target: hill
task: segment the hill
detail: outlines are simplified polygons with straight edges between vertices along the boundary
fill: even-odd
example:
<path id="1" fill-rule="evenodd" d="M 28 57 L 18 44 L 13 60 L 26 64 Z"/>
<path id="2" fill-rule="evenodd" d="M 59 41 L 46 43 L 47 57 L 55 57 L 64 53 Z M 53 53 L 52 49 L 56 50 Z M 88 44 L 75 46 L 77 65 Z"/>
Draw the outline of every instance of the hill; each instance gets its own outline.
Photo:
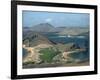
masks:
<path id="1" fill-rule="evenodd" d="M 32 27 L 31 26 L 31 30 L 38 32 L 48 32 L 53 29 L 54 29 L 54 26 L 48 23 L 41 23 L 36 25 Z"/>
<path id="2" fill-rule="evenodd" d="M 53 44 L 51 41 L 42 35 L 36 32 L 32 31 L 31 31 L 27 33 L 23 36 L 23 44 L 29 47 L 33 47 L 38 45 L 41 44 Z"/>
<path id="3" fill-rule="evenodd" d="M 62 35 L 71 35 L 76 36 L 82 34 L 88 33 L 89 31 L 89 29 L 88 28 L 84 28 L 75 27 L 71 28 L 66 28 L 57 34 Z"/>

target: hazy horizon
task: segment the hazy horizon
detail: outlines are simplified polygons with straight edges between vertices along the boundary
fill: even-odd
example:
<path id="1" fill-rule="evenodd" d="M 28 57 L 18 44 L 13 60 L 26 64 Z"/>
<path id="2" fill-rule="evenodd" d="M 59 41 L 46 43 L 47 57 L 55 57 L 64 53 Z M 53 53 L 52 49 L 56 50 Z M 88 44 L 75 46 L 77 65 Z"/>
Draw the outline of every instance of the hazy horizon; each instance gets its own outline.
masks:
<path id="1" fill-rule="evenodd" d="M 48 23 L 54 26 L 55 27 L 89 27 L 90 19 L 89 20 L 90 15 L 87 13 L 74 13 L 60 12 L 46 12 L 40 11 L 42 12 L 34 11 L 23 11 L 22 16 L 22 23 L 23 27 L 32 27 L 38 24 L 44 23 Z"/>

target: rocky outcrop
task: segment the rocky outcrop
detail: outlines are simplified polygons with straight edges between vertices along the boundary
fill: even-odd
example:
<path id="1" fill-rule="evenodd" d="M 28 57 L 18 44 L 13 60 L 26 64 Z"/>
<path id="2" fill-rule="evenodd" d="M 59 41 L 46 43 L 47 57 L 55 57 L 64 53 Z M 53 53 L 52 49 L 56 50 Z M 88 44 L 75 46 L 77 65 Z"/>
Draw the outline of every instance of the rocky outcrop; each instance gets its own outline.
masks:
<path id="1" fill-rule="evenodd" d="M 50 45 L 54 44 L 48 39 L 42 35 L 36 32 L 32 32 L 34 31 L 27 33 L 25 37 L 24 35 L 23 41 L 23 44 L 27 46 L 28 47 L 32 47 L 42 44 L 52 44 Z"/>

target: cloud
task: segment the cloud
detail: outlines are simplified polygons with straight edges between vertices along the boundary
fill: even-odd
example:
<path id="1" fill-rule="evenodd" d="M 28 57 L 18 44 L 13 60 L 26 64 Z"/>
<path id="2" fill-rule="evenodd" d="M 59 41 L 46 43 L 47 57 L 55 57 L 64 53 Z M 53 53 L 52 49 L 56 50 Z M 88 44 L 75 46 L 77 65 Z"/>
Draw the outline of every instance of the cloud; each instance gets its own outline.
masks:
<path id="1" fill-rule="evenodd" d="M 51 22 L 53 20 L 51 18 L 47 18 L 45 21 L 47 22 Z"/>

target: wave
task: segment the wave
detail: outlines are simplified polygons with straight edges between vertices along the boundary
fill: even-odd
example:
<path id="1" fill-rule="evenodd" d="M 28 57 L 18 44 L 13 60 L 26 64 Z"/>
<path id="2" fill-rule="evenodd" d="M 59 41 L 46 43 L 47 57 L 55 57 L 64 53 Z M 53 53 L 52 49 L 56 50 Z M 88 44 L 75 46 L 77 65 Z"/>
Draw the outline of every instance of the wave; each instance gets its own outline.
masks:
<path id="1" fill-rule="evenodd" d="M 61 35 L 63 36 L 58 35 L 60 36 L 52 36 L 48 38 L 85 38 L 85 36 L 70 36 L 72 35 L 65 36 Z"/>
<path id="2" fill-rule="evenodd" d="M 77 38 L 85 38 L 85 36 L 77 36 Z"/>
<path id="3" fill-rule="evenodd" d="M 60 37 L 68 37 L 66 36 L 57 36 Z"/>

